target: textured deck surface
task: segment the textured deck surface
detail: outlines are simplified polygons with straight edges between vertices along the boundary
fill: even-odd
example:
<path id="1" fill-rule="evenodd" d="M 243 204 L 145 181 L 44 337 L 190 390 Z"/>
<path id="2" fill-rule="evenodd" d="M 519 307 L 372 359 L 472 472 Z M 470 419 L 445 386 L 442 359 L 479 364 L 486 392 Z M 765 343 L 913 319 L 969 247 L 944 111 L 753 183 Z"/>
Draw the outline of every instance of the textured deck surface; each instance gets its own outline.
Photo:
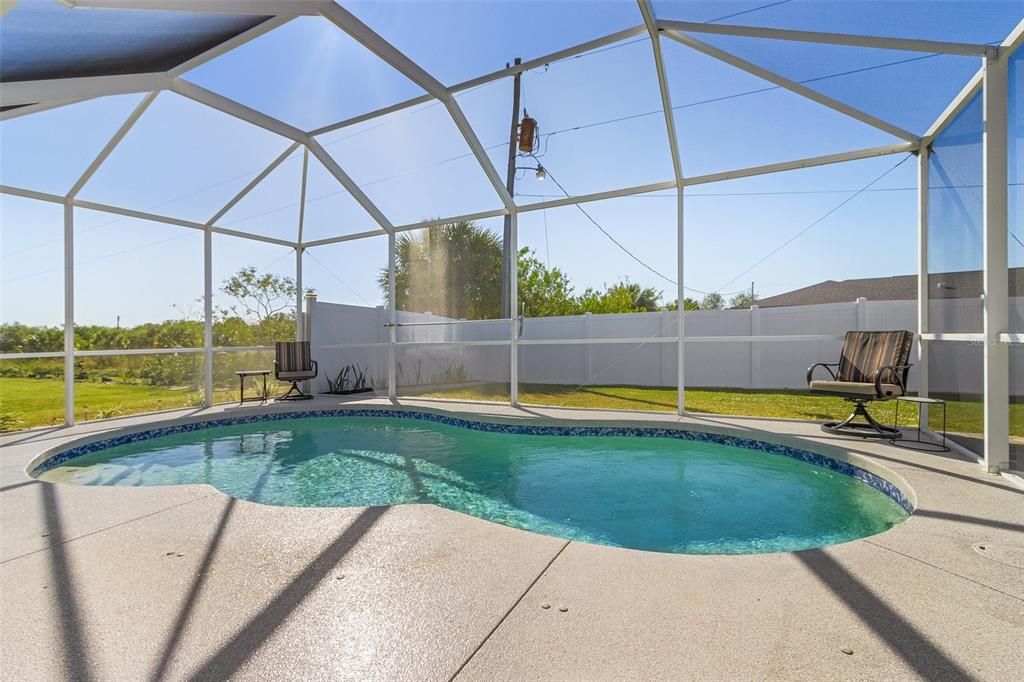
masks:
<path id="1" fill-rule="evenodd" d="M 471 680 L 774 679 L 1019 679 L 1024 631 L 1024 490 L 956 456 L 909 452 L 883 444 L 829 439 L 812 424 L 729 418 L 681 419 L 683 423 L 816 447 L 835 445 L 887 468 L 913 489 L 919 509 L 908 521 L 881 535 L 825 549 L 758 556 L 691 556 L 658 554 L 576 543 L 515 530 L 430 505 L 333 509 L 278 508 L 234 500 L 207 486 L 110 488 L 47 484 L 27 477 L 25 467 L 37 454 L 68 439 L 196 413 L 176 413 L 5 436 L 0 463 L 0 674 L 3 679 L 326 679 Z M 456 403 L 402 401 L 406 404 L 526 420 L 628 419 L 630 423 L 678 421 L 673 415 L 630 415 Z M 330 407 L 339 402 L 320 398 L 298 406 L 214 408 L 199 414 Z M 374 398 L 346 404 L 381 404 Z"/>

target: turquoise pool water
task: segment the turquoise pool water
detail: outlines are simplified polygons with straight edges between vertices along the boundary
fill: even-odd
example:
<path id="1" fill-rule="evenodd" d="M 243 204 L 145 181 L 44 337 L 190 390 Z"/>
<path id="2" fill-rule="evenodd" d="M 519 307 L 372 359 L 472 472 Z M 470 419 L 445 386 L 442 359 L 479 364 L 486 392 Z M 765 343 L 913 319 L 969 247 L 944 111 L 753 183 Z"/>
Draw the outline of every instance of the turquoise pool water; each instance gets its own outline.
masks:
<path id="1" fill-rule="evenodd" d="M 432 503 L 504 525 L 575 540 L 654 551 L 709 554 L 788 551 L 830 545 L 882 532 L 905 519 L 908 512 L 884 493 L 852 477 L 788 457 L 740 447 L 671 438 L 515 434 L 472 430 L 462 427 L 405 418 L 337 416 L 290 419 L 218 426 L 120 445 L 77 457 L 39 475 L 42 480 L 90 485 L 137 486 L 207 483 L 230 495 L 252 501 L 281 506 L 361 506 Z"/>

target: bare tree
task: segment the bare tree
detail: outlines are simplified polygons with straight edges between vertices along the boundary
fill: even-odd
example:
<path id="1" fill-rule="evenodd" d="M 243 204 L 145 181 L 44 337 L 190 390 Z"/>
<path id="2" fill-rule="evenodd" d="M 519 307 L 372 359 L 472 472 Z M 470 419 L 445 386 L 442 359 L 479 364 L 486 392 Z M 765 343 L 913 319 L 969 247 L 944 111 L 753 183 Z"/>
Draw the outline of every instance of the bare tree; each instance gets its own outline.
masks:
<path id="1" fill-rule="evenodd" d="M 296 283 L 291 277 L 258 273 L 255 267 L 249 266 L 241 269 L 223 283 L 221 290 L 236 300 L 238 306 L 232 306 L 231 310 L 234 314 L 252 319 L 258 324 L 283 312 L 293 308 L 296 294 Z"/>

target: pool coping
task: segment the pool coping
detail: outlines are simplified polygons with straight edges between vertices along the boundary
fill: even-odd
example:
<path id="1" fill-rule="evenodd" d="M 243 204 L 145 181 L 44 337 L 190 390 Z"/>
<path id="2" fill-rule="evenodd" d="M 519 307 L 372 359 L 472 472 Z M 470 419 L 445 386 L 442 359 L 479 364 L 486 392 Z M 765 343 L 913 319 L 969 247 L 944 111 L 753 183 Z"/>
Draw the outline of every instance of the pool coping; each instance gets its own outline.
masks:
<path id="1" fill-rule="evenodd" d="M 25 680 L 67 677 L 69 654 L 61 623 L 69 607 L 87 627 L 90 661 L 97 673 L 148 678 L 183 621 L 190 623 L 175 648 L 173 677 L 183 677 L 224 649 L 246 657 L 246 671 L 297 679 L 336 669 L 366 675 L 363 653 L 372 652 L 374 671 L 411 679 L 485 679 L 653 679 L 683 669 L 695 677 L 863 677 L 865 669 L 880 678 L 941 677 L 949 660 L 979 679 L 1008 679 L 1018 654 L 1024 586 L 1021 571 L 977 550 L 1021 547 L 1020 489 L 954 453 L 922 453 L 871 440 L 840 439 L 821 432 L 813 422 L 638 411 L 634 413 L 402 399 L 400 407 L 380 396 L 344 401 L 320 396 L 303 404 L 237 405 L 90 421 L 72 427 L 0 436 L 5 591 L 2 618 L 12 625 L 0 653 Z M 881 463 L 871 469 L 895 483 L 905 476 L 917 498 L 914 515 L 884 533 L 814 550 L 743 555 L 674 554 L 567 541 L 486 521 L 432 504 L 337 508 L 289 508 L 246 502 L 206 485 L 107 488 L 53 484 L 26 477 L 26 464 L 44 450 L 175 424 L 342 405 L 435 412 L 495 423 L 632 425 L 696 429 L 786 444 L 861 464 L 860 454 Z M 267 621 L 277 628 L 267 641 L 235 637 Z M 75 580 L 54 592 L 62 565 Z"/>
<path id="2" fill-rule="evenodd" d="M 41 452 L 28 463 L 24 472 L 32 478 L 81 456 L 111 447 L 169 435 L 223 426 L 307 418 L 356 416 L 375 417 L 396 417 L 421 420 L 474 430 L 531 435 L 674 438 L 743 448 L 791 458 L 854 478 L 886 495 L 912 516 L 917 506 L 917 496 L 912 486 L 898 473 L 863 456 L 827 444 L 756 429 L 747 430 L 715 424 L 696 424 L 673 421 L 653 423 L 648 419 L 587 419 L 555 418 L 541 415 L 515 418 L 419 405 L 342 404 L 309 409 L 273 409 L 281 405 L 265 405 L 243 416 L 219 413 L 180 417 L 158 424 L 148 423 L 132 425 L 65 441 Z"/>

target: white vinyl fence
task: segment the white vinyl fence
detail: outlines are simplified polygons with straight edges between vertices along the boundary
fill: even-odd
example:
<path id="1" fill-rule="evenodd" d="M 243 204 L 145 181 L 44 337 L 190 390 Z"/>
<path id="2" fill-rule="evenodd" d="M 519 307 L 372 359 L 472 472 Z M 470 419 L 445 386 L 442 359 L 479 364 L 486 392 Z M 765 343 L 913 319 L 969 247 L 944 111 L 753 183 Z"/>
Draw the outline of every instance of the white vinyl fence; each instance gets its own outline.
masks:
<path id="1" fill-rule="evenodd" d="M 916 329 L 916 301 L 859 301 L 849 303 L 689 312 L 685 314 L 686 387 L 777 389 L 806 387 L 805 372 L 813 362 L 838 362 L 843 335 L 849 330 Z M 676 314 L 665 312 L 526 318 L 521 325 L 519 345 L 519 378 L 520 384 L 676 386 Z M 398 313 L 397 334 L 396 358 L 399 389 L 418 386 L 427 387 L 509 382 L 509 321 L 459 321 L 423 313 Z M 343 365 L 359 364 L 378 389 L 386 386 L 389 332 L 386 309 L 310 301 L 308 310 L 310 338 L 322 375 L 336 374 Z M 966 342 L 931 342 L 930 384 L 932 392 L 982 393 L 982 346 Z M 932 329 L 955 332 L 981 330 L 982 308 L 980 299 L 953 299 L 931 302 Z M 1011 394 L 1024 393 L 1024 362 L 1012 363 Z M 1021 314 L 1024 299 L 1010 299 L 1015 316 Z M 911 391 L 917 387 L 916 367 L 909 376 Z M 326 384 L 320 379 L 314 390 L 323 390 Z"/>

